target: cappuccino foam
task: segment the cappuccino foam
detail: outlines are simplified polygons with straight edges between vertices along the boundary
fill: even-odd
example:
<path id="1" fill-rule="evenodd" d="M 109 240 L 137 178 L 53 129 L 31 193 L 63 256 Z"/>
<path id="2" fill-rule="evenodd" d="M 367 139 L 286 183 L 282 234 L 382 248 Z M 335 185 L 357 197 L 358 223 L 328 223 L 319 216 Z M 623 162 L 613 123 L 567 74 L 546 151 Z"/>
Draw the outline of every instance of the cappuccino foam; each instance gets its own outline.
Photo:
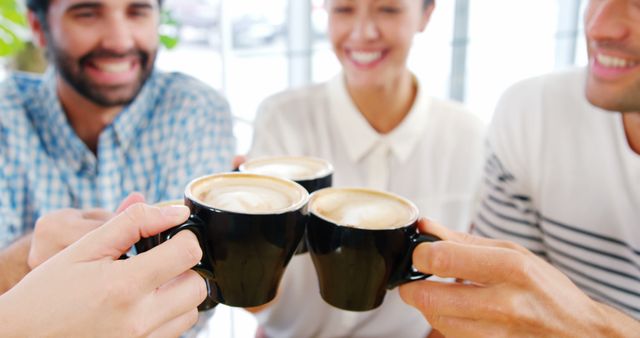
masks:
<path id="1" fill-rule="evenodd" d="M 203 180 L 194 184 L 191 189 L 193 197 L 201 203 L 222 210 L 250 214 L 278 213 L 304 201 L 303 192 L 292 184 L 267 177 L 263 177 L 251 175 L 233 174 Z"/>
<path id="2" fill-rule="evenodd" d="M 242 171 L 274 176 L 285 178 L 298 181 L 313 179 L 325 176 L 332 172 L 332 168 L 330 164 L 322 160 L 310 157 L 268 157 L 249 161 L 241 166 Z"/>
<path id="3" fill-rule="evenodd" d="M 337 225 L 376 230 L 398 228 L 412 223 L 417 217 L 417 209 L 412 205 L 395 196 L 363 189 L 344 189 L 335 188 L 322 191 L 311 199 L 309 209 L 314 213 Z"/>

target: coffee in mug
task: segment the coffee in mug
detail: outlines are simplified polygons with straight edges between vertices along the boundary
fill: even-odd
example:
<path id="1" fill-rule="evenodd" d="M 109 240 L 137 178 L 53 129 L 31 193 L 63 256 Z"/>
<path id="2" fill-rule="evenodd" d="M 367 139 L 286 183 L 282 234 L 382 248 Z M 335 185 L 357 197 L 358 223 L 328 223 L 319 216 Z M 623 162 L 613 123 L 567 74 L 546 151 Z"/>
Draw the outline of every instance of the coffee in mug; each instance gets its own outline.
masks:
<path id="1" fill-rule="evenodd" d="M 264 157 L 248 160 L 239 167 L 240 171 L 274 176 L 292 180 L 300 184 L 310 193 L 320 189 L 326 188 L 332 185 L 334 167 L 327 161 L 319 158 L 307 156 L 272 156 L 270 157 Z M 307 252 L 305 236 L 304 235 L 295 254 L 301 254 Z"/>
<path id="2" fill-rule="evenodd" d="M 386 290 L 407 282 L 426 278 L 429 276 L 414 270 L 411 263 L 413 250 L 419 243 L 439 240 L 436 237 L 419 233 L 417 227 L 419 212 L 417 207 L 411 202 L 397 195 L 376 190 L 360 188 L 326 188 L 313 193 L 309 199 L 308 210 L 310 217 L 307 229 L 309 251 L 317 273 L 321 296 L 327 303 L 342 309 L 354 311 L 366 311 L 378 307 L 383 301 Z"/>
<path id="3" fill-rule="evenodd" d="M 305 187 L 310 194 L 319 189 L 331 186 L 332 181 L 333 167 L 329 162 L 319 158 L 304 156 L 274 156 L 272 157 L 266 157 L 249 160 L 241 165 L 238 169 L 242 172 L 248 172 L 281 177 L 295 181 Z"/>

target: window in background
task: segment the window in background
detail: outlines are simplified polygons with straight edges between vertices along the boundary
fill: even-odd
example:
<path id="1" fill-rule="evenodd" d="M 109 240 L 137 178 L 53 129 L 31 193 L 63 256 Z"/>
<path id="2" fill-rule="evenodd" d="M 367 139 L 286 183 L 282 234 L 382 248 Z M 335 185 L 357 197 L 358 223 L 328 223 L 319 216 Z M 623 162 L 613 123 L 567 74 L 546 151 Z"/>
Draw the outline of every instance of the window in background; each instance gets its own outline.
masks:
<path id="1" fill-rule="evenodd" d="M 579 66 L 586 66 L 588 63 L 588 57 L 587 53 L 586 40 L 584 32 L 584 15 L 586 7 L 588 0 L 576 0 L 580 2 L 580 6 L 578 18 L 578 28 L 576 33 L 577 37 L 576 36 L 577 41 L 576 54 L 575 64 Z"/>
<path id="2" fill-rule="evenodd" d="M 466 92 L 465 103 L 486 121 L 490 120 L 496 103 L 503 91 L 512 84 L 525 78 L 539 75 L 570 66 L 587 52 L 583 49 L 576 49 L 576 39 L 579 34 L 574 22 L 582 20 L 579 11 L 580 0 L 550 0 L 528 1 L 496 0 L 471 1 L 469 15 L 469 38 L 467 63 Z M 567 61 L 564 56 L 574 52 L 577 56 Z"/>
<path id="3" fill-rule="evenodd" d="M 165 0 L 165 6 L 181 24 L 176 28 L 181 40 L 176 49 L 160 51 L 158 58 L 159 69 L 185 72 L 220 90 L 229 100 L 236 119 L 235 133 L 239 140 L 238 153 L 245 153 L 250 146 L 253 120 L 259 103 L 268 96 L 290 87 L 327 80 L 339 72 L 340 67 L 326 38 L 327 18 L 323 0 Z M 422 79 L 428 93 L 434 96 L 461 100 L 485 120 L 489 120 L 500 94 L 509 86 L 519 80 L 576 64 L 583 65 L 587 63 L 583 34 L 582 14 L 587 0 L 531 0 L 527 1 L 493 0 L 451 0 L 436 2 L 436 9 L 425 32 L 417 35 L 409 59 L 409 67 Z M 0 71 L 0 79 L 4 77 L 4 71 Z"/>
<path id="4" fill-rule="evenodd" d="M 428 95 L 443 98 L 449 98 L 452 52 L 454 20 L 456 1 L 441 1 L 435 0 L 436 7 L 428 24 L 424 32 L 417 35 L 414 39 L 413 46 L 409 56 L 408 65 L 411 70 L 422 80 L 422 83 Z"/>
<path id="5" fill-rule="evenodd" d="M 289 74 L 287 48 L 287 23 L 288 7 L 287 0 L 273 0 L 266 2 L 259 0 L 167 0 L 164 5 L 180 23 L 178 30 L 180 41 L 178 47 L 173 50 L 162 50 L 158 57 L 158 67 L 164 70 L 179 71 L 189 74 L 218 89 L 228 98 L 236 121 L 234 131 L 238 140 L 238 153 L 245 153 L 250 146 L 252 131 L 251 125 L 260 102 L 266 97 L 288 87 Z"/>

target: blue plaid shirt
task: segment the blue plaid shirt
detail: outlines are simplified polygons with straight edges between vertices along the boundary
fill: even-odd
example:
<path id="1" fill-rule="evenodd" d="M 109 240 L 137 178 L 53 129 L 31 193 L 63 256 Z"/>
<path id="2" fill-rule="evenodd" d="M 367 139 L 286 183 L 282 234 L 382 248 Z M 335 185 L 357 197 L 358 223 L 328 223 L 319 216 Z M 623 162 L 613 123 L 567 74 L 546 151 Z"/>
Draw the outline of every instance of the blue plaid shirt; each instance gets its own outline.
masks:
<path id="1" fill-rule="evenodd" d="M 235 143 L 232 133 L 232 120 L 226 100 L 215 91 L 194 79 L 181 74 L 154 72 L 137 96 L 100 135 L 96 157 L 76 134 L 67 119 L 56 94 L 55 72 L 51 69 L 43 76 L 12 74 L 0 87 L 0 250 L 34 227 L 35 220 L 44 213 L 61 208 L 91 208 L 96 207 L 114 210 L 129 193 L 135 191 L 142 192 L 150 202 L 182 198 L 185 185 L 197 176 L 230 169 Z"/>

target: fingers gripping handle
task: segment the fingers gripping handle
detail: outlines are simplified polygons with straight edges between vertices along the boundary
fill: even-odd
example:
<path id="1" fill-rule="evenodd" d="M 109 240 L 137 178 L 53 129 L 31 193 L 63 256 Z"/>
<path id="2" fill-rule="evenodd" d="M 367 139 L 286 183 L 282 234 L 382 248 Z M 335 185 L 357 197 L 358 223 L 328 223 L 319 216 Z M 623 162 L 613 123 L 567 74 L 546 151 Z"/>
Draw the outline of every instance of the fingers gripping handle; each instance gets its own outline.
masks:
<path id="1" fill-rule="evenodd" d="M 391 289 L 402 284 L 414 281 L 426 279 L 432 275 L 430 274 L 425 274 L 415 269 L 412 264 L 412 258 L 414 250 L 419 244 L 427 242 L 434 242 L 442 239 L 430 234 L 417 233 L 411 237 L 411 241 L 409 249 L 401 265 L 400 277 L 393 281 L 389 282 L 388 289 Z"/>
<path id="2" fill-rule="evenodd" d="M 208 260 L 209 259 L 206 253 L 205 247 L 203 244 L 203 235 L 202 231 L 203 223 L 201 219 L 192 214 L 186 222 L 168 231 L 165 236 L 165 240 L 169 240 L 180 232 L 187 230 L 193 232 L 197 238 L 203 254 L 201 259 L 192 269 L 200 274 L 203 278 L 206 284 L 208 297 L 198 306 L 198 311 L 203 311 L 208 310 L 216 306 L 217 304 L 210 296 L 212 292 L 211 287 L 211 280 L 213 277 L 211 265 Z"/>
<path id="3" fill-rule="evenodd" d="M 189 219 L 184 223 L 179 225 L 174 228 L 168 230 L 165 236 L 165 240 L 168 241 L 169 240 L 180 232 L 186 230 L 193 232 L 197 239 L 201 248 L 203 255 L 202 259 L 192 268 L 198 272 L 203 266 L 203 260 L 205 260 L 205 248 L 202 241 L 202 236 L 200 228 L 203 222 L 195 215 L 190 215 Z"/>

